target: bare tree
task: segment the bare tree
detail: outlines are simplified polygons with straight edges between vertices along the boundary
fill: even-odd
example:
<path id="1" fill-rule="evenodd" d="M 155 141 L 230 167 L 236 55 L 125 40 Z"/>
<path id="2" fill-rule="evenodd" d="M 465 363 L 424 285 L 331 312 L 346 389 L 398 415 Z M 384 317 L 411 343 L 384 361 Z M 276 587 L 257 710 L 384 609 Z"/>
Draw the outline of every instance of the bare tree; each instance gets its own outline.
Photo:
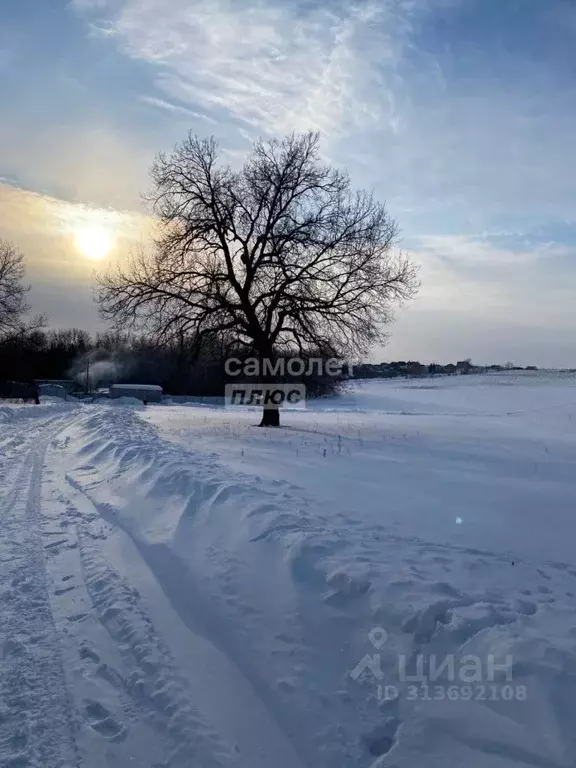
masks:
<path id="1" fill-rule="evenodd" d="M 303 355 L 310 350 L 357 357 L 385 338 L 384 327 L 391 319 L 392 304 L 411 297 L 416 287 L 415 270 L 406 257 L 393 251 L 398 232 L 396 223 L 370 193 L 353 190 L 348 174 L 324 164 L 319 157 L 319 135 L 311 133 L 257 143 L 239 171 L 218 163 L 218 147 L 214 139 L 203 140 L 191 135 L 168 156 L 160 154 L 152 167 L 153 189 L 150 201 L 160 227 L 152 251 L 136 253 L 127 263 L 100 277 L 96 296 L 102 315 L 122 326 L 142 327 L 165 339 L 184 333 L 194 335 L 198 341 L 214 330 L 234 332 L 235 342 L 255 352 L 261 360 L 273 360 L 279 349 L 289 349 Z M 262 426 L 277 426 L 280 418 L 277 408 L 265 408 Z"/>
<path id="2" fill-rule="evenodd" d="M 24 256 L 12 243 L 0 239 L 0 333 L 12 332 L 20 326 L 23 315 L 30 309 L 26 301 L 26 294 L 31 288 L 23 283 L 25 275 Z"/>

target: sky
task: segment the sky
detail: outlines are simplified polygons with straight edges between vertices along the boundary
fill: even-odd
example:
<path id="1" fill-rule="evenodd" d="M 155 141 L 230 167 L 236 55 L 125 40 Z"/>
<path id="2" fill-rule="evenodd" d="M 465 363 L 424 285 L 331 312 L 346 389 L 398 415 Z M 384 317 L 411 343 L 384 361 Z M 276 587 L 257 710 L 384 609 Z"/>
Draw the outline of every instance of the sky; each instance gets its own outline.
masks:
<path id="1" fill-rule="evenodd" d="M 0 13 L 0 238 L 12 240 L 26 255 L 34 311 L 47 313 L 52 327 L 103 328 L 92 300 L 93 272 L 148 241 L 152 224 L 140 197 L 149 187 L 148 170 L 156 152 L 169 150 L 190 131 L 218 137 L 225 160 L 238 163 L 254 139 L 310 129 L 321 131 L 323 155 L 332 163 L 348 169 L 356 187 L 373 189 L 403 230 L 401 246 L 420 267 L 421 288 L 417 298 L 398 312 L 387 348 L 374 350 L 374 360 L 405 359 L 446 362 L 470 357 L 477 363 L 507 362 L 544 367 L 576 367 L 576 0 L 81 0 L 1 0 Z"/>

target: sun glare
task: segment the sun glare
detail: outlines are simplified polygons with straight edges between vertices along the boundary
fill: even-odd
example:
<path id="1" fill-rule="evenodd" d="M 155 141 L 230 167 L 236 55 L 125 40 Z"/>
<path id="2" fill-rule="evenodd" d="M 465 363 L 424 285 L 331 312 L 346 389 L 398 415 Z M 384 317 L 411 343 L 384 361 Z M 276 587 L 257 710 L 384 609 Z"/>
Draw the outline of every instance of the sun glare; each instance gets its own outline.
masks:
<path id="1" fill-rule="evenodd" d="M 81 254 L 90 260 L 99 261 L 105 258 L 113 248 L 114 244 L 114 239 L 112 233 L 104 227 L 98 226 L 86 226 L 76 232 L 74 239 L 76 247 Z"/>

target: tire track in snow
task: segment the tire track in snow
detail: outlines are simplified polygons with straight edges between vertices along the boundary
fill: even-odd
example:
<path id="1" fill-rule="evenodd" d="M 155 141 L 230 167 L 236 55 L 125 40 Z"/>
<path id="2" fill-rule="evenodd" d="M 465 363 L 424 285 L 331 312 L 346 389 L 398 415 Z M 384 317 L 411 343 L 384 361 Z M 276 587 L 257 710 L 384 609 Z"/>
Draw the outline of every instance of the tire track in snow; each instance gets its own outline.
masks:
<path id="1" fill-rule="evenodd" d="M 127 682 L 136 698 L 151 709 L 151 713 L 161 728 L 165 728 L 167 716 L 169 731 L 177 735 L 182 727 L 181 748 L 174 757 L 174 766 L 190 767 L 187 743 L 206 731 L 206 722 L 211 722 L 229 748 L 227 754 L 213 765 L 245 768 L 304 768 L 294 748 L 250 683 L 229 657 L 204 637 L 197 636 L 186 620 L 185 625 L 190 633 L 186 640 L 192 673 L 192 685 L 197 684 L 195 695 L 178 674 L 167 647 L 156 637 L 152 643 L 143 640 L 145 624 L 154 631 L 152 623 L 146 614 L 126 610 L 126 606 L 135 601 L 133 588 L 105 561 L 102 553 L 90 544 L 81 544 L 81 551 L 87 546 L 86 555 L 83 559 L 86 584 L 104 625 L 125 651 L 133 655 L 137 669 Z M 66 474 L 70 497 L 76 506 L 87 511 L 96 510 L 124 536 L 128 533 L 121 528 L 111 510 L 94 504 L 80 486 Z M 166 570 L 173 564 L 160 561 L 161 553 L 142 552 L 139 542 L 134 543 L 157 578 L 158 568 Z M 186 600 L 189 614 L 194 614 L 196 597 L 185 579 L 179 587 L 186 586 Z M 173 589 L 163 581 L 158 584 L 172 605 Z M 222 744 L 217 750 L 214 745 L 207 754 L 223 754 Z M 211 689 L 207 688 L 206 680 L 210 681 Z"/>
<path id="2" fill-rule="evenodd" d="M 194 760 L 201 768 L 211 768 L 233 763 L 220 743 L 216 734 L 208 730 L 200 715 L 191 704 L 168 651 L 158 636 L 150 619 L 141 606 L 138 593 L 113 569 L 102 554 L 90 541 L 88 530 L 81 524 L 78 529 L 80 555 L 86 588 L 102 625 L 120 650 L 129 672 L 126 677 L 117 678 L 118 682 L 169 746 L 170 755 L 165 765 L 171 768 L 188 768 Z"/>
<path id="3" fill-rule="evenodd" d="M 64 481 L 64 468 L 58 463 L 59 449 L 66 449 L 66 439 L 53 442 L 47 463 L 49 469 L 43 491 L 43 532 L 50 555 L 48 569 L 53 585 L 52 601 L 64 648 L 67 676 L 72 693 L 79 728 L 77 738 L 84 765 L 111 768 L 124 768 L 128 765 L 146 768 L 220 768 L 237 764 L 214 733 L 193 709 L 170 654 L 160 639 L 142 604 L 138 592 L 108 560 L 104 545 L 106 537 L 100 515 Z"/>
<path id="4" fill-rule="evenodd" d="M 72 732 L 70 699 L 64 676 L 58 639 L 52 616 L 45 570 L 45 555 L 39 527 L 39 509 L 44 455 L 49 441 L 65 424 L 65 417 L 48 420 L 39 425 L 35 421 L 24 434 L 24 439 L 12 442 L 22 448 L 14 456 L 6 456 L 3 465 L 5 476 L 12 477 L 12 485 L 2 500 L 0 555 L 0 656 L 2 660 L 2 674 L 0 678 L 0 761 L 7 768 L 62 768 L 80 764 Z"/>

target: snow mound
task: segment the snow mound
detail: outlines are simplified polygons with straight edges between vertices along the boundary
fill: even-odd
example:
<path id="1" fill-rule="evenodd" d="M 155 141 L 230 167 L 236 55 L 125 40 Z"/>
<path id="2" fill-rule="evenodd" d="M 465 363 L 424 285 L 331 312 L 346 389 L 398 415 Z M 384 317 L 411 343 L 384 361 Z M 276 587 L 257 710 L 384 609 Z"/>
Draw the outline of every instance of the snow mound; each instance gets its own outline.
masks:
<path id="1" fill-rule="evenodd" d="M 45 418 L 48 416 L 57 415 L 72 410 L 77 406 L 73 403 L 64 402 L 59 398 L 40 398 L 42 404 L 20 404 L 0 405 L 0 423 L 6 424 L 18 422 L 24 420 L 38 418 Z"/>
<path id="2" fill-rule="evenodd" d="M 144 407 L 143 401 L 135 397 L 129 396 L 123 396 L 117 398 L 99 397 L 95 398 L 93 402 L 96 405 L 103 405 L 113 407 Z"/>
<path id="3" fill-rule="evenodd" d="M 108 405 L 115 406 L 143 406 L 143 401 L 135 397 L 129 396 L 123 396 L 116 398 L 112 398 L 106 401 Z"/>
<path id="4" fill-rule="evenodd" d="M 501 768 L 520 765 L 574 765 L 576 756 L 570 713 L 576 690 L 573 602 L 576 589 L 576 567 L 567 560 L 536 559 L 527 551 L 511 557 L 493 532 L 493 549 L 470 545 L 457 538 L 465 527 L 453 522 L 473 500 L 450 491 L 446 448 L 451 439 L 460 460 L 463 446 L 471 450 L 452 420 L 450 437 L 432 432 L 420 442 L 406 443 L 411 421 L 403 421 L 394 440 L 384 443 L 378 422 L 356 439 L 359 462 L 347 449 L 353 444 L 338 421 L 330 432 L 323 428 L 254 433 L 266 448 L 255 461 L 289 469 L 301 450 L 318 477 L 341 476 L 347 463 L 359 474 L 373 451 L 378 461 L 369 486 L 380 500 L 379 516 L 365 514 L 366 501 L 358 483 L 355 502 L 346 508 L 322 505 L 286 479 L 266 480 L 228 468 L 218 453 L 206 453 L 211 420 L 236 417 L 198 408 L 198 420 L 209 421 L 204 433 L 188 432 L 188 447 L 162 440 L 155 428 L 130 409 L 98 409 L 86 414 L 67 435 L 74 457 L 67 472 L 75 488 L 87 495 L 105 522 L 129 536 L 184 623 L 200 626 L 207 637 L 241 673 L 291 739 L 304 764 L 320 768 L 393 766 L 428 768 L 441 764 Z M 442 507 L 455 535 L 451 541 L 422 539 L 391 523 L 395 503 L 401 498 L 411 503 L 417 486 L 429 477 L 443 477 L 419 512 L 420 527 Z M 491 467 L 491 482 L 500 483 L 500 463 L 490 463 L 481 444 L 477 454 L 483 474 Z M 466 396 L 475 412 L 504 406 L 490 391 L 484 404 Z M 565 472 L 551 463 L 549 484 L 561 491 Z M 430 466 L 428 458 L 432 437 L 445 469 Z M 227 422 L 225 438 L 235 449 L 233 424 Z M 173 416 L 181 421 L 192 410 L 176 407 Z M 534 396 L 526 392 L 515 397 L 527 406 Z M 405 465 L 412 472 L 410 484 L 399 474 Z M 514 434 L 516 453 L 522 436 L 522 424 Z M 157 412 L 162 420 L 172 413 L 168 407 Z M 252 446 L 243 436 L 242 454 Z M 520 491 L 512 466 L 516 499 Z M 464 469 L 455 473 L 460 484 Z"/>

